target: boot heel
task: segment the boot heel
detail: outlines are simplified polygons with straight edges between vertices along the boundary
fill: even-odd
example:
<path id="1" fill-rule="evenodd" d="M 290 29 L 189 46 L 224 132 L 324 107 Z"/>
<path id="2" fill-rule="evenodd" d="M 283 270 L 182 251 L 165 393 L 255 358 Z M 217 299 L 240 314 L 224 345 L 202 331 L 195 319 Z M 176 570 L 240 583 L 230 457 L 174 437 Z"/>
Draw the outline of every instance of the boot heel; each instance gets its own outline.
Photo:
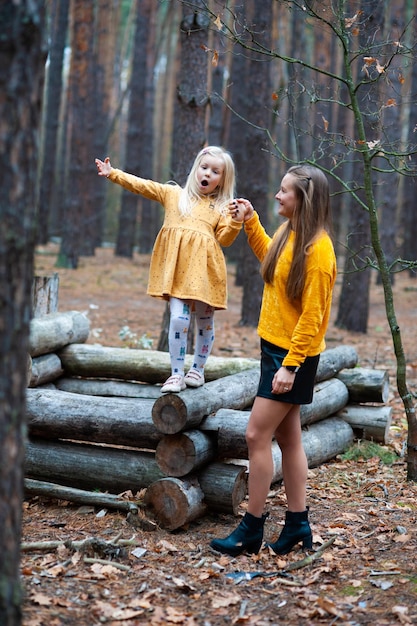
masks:
<path id="1" fill-rule="evenodd" d="M 312 549 L 312 535 L 310 526 L 308 520 L 308 508 L 304 512 L 293 512 L 287 511 L 286 514 L 285 524 L 277 541 L 273 543 L 268 544 L 276 554 L 283 555 L 288 554 L 293 548 L 297 544 L 302 541 L 302 545 L 304 549 Z"/>

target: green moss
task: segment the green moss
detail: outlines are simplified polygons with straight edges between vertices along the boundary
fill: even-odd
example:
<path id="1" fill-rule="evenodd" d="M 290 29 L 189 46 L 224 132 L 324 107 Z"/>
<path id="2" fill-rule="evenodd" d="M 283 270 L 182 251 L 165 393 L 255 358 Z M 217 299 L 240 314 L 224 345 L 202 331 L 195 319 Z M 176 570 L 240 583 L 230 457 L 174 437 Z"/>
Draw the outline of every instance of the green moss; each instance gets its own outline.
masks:
<path id="1" fill-rule="evenodd" d="M 386 447 L 370 441 L 359 441 L 351 446 L 341 457 L 343 460 L 352 461 L 368 460 L 377 457 L 386 465 L 390 465 L 398 460 L 398 456 Z"/>

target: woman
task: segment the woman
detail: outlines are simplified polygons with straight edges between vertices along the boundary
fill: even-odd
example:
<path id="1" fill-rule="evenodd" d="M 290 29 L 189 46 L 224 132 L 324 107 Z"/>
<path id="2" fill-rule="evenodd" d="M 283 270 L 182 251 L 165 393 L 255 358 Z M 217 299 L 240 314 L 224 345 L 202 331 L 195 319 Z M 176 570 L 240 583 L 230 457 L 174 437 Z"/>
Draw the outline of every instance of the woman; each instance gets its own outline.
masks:
<path id="1" fill-rule="evenodd" d="M 261 273 L 265 283 L 258 329 L 261 340 L 261 377 L 246 433 L 249 456 L 248 509 L 239 526 L 226 538 L 212 540 L 211 547 L 217 551 L 235 556 L 243 552 L 257 553 L 262 545 L 264 524 L 268 514 L 263 512 L 273 475 L 271 442 L 274 435 L 282 453 L 282 470 L 288 508 L 284 527 L 277 541 L 268 545 L 278 554 L 286 554 L 301 540 L 304 548 L 312 548 L 312 536 L 306 504 L 307 459 L 302 444 L 300 414 L 300 405 L 312 403 L 313 387 L 320 354 L 325 349 L 325 335 L 330 315 L 332 295 L 337 273 L 335 254 L 329 233 L 331 225 L 329 187 L 325 175 L 316 167 L 301 165 L 291 167 L 284 176 L 276 198 L 279 203 L 278 214 L 287 219 L 270 239 L 260 222 L 258 215 L 249 201 L 241 198 L 232 202 L 229 209 L 234 219 L 243 221 L 249 244 L 261 263 Z"/>

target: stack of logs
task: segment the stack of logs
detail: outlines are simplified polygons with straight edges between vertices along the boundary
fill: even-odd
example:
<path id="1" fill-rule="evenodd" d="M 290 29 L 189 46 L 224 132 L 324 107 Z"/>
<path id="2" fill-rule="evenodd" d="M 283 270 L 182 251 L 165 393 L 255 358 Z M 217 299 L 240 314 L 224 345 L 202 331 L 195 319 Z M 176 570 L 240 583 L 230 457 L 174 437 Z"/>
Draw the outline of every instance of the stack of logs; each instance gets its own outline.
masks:
<path id="1" fill-rule="evenodd" d="M 99 500 L 122 509 L 127 502 L 116 494 L 145 489 L 145 504 L 153 510 L 157 522 L 166 529 L 173 530 L 201 517 L 209 510 L 235 514 L 247 493 L 247 452 L 245 430 L 259 380 L 259 361 L 255 359 L 210 357 L 206 368 L 206 385 L 197 389 L 187 389 L 178 394 L 161 395 L 159 384 L 170 375 L 169 354 L 156 351 L 106 347 L 85 343 L 89 334 L 89 319 L 80 312 L 45 314 L 32 320 L 27 397 L 27 418 L 29 438 L 26 451 L 25 482 L 27 494 L 41 493 L 81 502 Z M 317 374 L 312 405 L 302 406 L 303 441 L 310 467 L 315 467 L 346 451 L 356 437 L 386 443 L 391 422 L 391 408 L 385 404 L 388 398 L 388 373 L 384 371 L 357 367 L 358 355 L 352 346 L 340 346 L 322 353 Z M 281 457 L 278 445 L 273 441 L 274 484 L 282 479 Z M 84 490 L 98 490 L 109 492 L 107 500 L 91 493 L 87 499 Z M 186 366 L 191 365 L 191 357 L 186 358 Z"/>

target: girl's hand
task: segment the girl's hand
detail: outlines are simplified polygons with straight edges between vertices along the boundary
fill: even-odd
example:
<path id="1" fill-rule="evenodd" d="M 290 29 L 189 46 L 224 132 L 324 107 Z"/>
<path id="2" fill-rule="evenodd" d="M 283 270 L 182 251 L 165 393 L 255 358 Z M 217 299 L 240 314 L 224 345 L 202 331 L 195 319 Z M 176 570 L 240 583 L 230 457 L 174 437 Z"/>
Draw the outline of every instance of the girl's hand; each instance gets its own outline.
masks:
<path id="1" fill-rule="evenodd" d="M 228 207 L 229 213 L 235 221 L 242 222 L 246 221 L 252 217 L 254 212 L 253 207 L 249 201 L 243 198 L 238 198 L 230 202 Z"/>
<path id="2" fill-rule="evenodd" d="M 104 161 L 99 160 L 101 159 L 96 158 L 95 161 L 98 171 L 98 175 L 100 176 L 104 176 L 108 177 L 110 175 L 112 168 L 109 157 L 106 157 Z"/>

